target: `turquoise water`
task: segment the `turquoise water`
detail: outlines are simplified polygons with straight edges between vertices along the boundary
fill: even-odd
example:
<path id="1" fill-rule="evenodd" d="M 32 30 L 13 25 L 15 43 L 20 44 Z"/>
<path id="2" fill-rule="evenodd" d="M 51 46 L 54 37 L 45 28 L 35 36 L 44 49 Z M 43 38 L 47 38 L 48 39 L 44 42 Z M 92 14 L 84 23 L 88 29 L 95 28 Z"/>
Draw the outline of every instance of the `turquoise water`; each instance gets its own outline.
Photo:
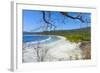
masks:
<path id="1" fill-rule="evenodd" d="M 36 35 L 25 35 L 23 36 L 23 40 L 24 44 L 26 42 L 32 42 L 45 40 L 49 38 L 49 36 Z"/>
<path id="2" fill-rule="evenodd" d="M 61 38 L 59 38 L 55 36 L 51 36 L 51 39 L 47 41 L 43 42 L 46 43 L 51 43 L 56 41 L 60 39 Z"/>
<path id="3" fill-rule="evenodd" d="M 35 42 L 39 41 L 37 42 L 44 41 L 41 43 L 49 43 L 53 42 L 57 40 L 59 40 L 59 38 L 55 36 L 52 36 L 48 35 L 50 36 L 46 35 L 25 35 L 27 34 L 23 35 L 23 41 L 24 43 L 29 42 Z"/>

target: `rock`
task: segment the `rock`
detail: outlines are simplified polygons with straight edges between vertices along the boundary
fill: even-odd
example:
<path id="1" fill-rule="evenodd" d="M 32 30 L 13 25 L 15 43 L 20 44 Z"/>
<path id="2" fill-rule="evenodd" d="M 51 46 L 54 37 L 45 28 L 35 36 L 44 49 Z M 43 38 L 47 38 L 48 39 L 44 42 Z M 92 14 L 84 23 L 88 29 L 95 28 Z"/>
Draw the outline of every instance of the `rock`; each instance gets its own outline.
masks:
<path id="1" fill-rule="evenodd" d="M 91 59 L 91 42 L 89 41 L 83 41 L 82 43 L 81 41 L 80 48 L 82 51 L 83 60 L 84 59 Z"/>

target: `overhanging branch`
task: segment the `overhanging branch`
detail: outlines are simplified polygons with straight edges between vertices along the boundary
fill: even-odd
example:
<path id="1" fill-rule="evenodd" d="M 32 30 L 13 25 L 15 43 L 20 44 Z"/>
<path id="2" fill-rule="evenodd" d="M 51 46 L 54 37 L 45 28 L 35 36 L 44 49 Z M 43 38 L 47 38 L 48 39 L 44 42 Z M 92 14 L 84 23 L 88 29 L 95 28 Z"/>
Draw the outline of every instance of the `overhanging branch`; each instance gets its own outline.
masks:
<path id="1" fill-rule="evenodd" d="M 77 16 L 72 16 L 67 13 L 69 12 L 60 12 L 61 14 L 72 19 L 77 19 L 84 23 L 85 22 L 82 17 L 82 16 L 80 12 Z"/>

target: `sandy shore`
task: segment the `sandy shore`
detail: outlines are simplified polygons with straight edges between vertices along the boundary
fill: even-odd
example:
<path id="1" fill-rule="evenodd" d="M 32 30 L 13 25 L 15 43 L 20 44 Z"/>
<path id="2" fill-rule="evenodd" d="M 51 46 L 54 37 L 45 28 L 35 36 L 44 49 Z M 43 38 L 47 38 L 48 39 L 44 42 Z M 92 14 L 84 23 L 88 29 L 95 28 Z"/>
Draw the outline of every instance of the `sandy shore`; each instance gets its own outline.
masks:
<path id="1" fill-rule="evenodd" d="M 79 47 L 80 43 L 73 43 L 65 39 L 65 38 L 61 36 L 57 36 L 55 37 L 59 38 L 59 40 L 53 41 L 51 42 L 53 43 L 41 43 L 43 44 L 40 43 L 36 44 L 32 44 L 32 42 L 28 43 L 29 44 L 26 43 L 24 44 L 23 49 L 23 62 L 35 62 L 50 61 L 58 61 L 71 60 L 75 60 L 82 59 L 82 51 Z"/>

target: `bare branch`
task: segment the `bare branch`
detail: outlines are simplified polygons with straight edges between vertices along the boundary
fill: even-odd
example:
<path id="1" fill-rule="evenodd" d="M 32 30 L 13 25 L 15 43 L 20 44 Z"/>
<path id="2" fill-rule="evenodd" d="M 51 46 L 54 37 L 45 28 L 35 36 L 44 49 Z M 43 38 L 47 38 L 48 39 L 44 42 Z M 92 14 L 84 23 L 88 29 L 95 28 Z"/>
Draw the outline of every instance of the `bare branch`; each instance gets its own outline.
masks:
<path id="1" fill-rule="evenodd" d="M 82 17 L 81 13 L 80 13 L 76 16 L 69 15 L 68 12 L 60 12 L 61 14 L 72 19 L 77 19 L 84 23 L 85 22 Z"/>
<path id="2" fill-rule="evenodd" d="M 48 21 L 46 17 L 46 12 L 44 11 L 42 11 L 43 17 L 44 22 L 47 23 L 48 26 L 47 27 L 48 29 L 49 25 L 51 25 L 50 27 L 51 29 L 53 25 L 54 29 L 55 31 L 55 28 L 57 27 L 50 22 L 49 23 L 49 19 Z"/>

